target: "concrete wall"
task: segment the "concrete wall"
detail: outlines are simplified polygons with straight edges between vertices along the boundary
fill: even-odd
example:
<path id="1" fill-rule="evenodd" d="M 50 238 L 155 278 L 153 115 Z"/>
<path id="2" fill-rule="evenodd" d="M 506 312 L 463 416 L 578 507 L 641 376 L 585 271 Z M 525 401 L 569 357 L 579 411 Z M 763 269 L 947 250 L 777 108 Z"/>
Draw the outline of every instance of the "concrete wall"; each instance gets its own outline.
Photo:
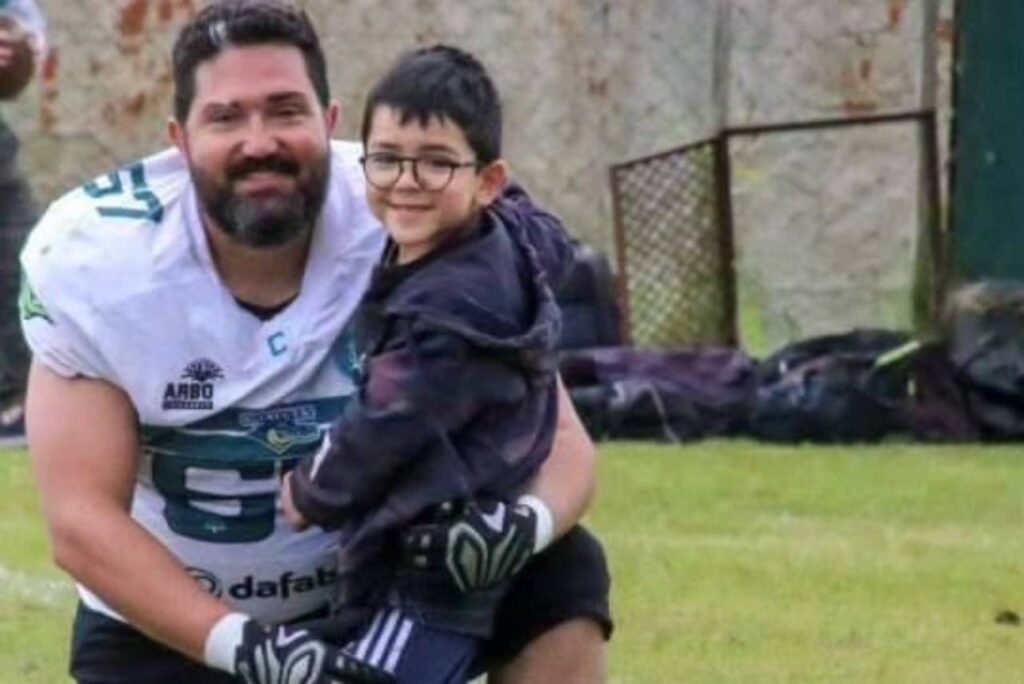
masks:
<path id="1" fill-rule="evenodd" d="M 492 70 L 504 94 L 508 115 L 506 152 L 516 173 L 543 201 L 560 213 L 573 233 L 610 250 L 612 226 L 607 166 L 710 135 L 726 113 L 731 124 L 879 112 L 918 106 L 922 97 L 924 0 L 731 0 L 726 9 L 733 39 L 723 57 L 728 77 L 717 99 L 714 85 L 716 0 L 552 0 L 518 3 L 486 0 L 309 0 L 303 3 L 317 21 L 329 55 L 332 85 L 348 112 L 343 133 L 353 135 L 362 98 L 376 76 L 405 48 L 435 41 L 454 42 L 475 51 Z M 756 336 L 764 344 L 853 323 L 903 324 L 910 319 L 905 303 L 919 222 L 915 136 L 905 127 L 893 126 L 868 131 L 761 138 L 738 143 L 735 156 L 737 233 L 743 300 L 757 307 Z M 50 17 L 55 52 L 36 86 L 3 113 L 24 138 L 25 164 L 46 199 L 102 171 L 161 146 L 171 90 L 168 52 L 176 29 L 201 3 L 190 0 L 39 0 Z M 936 0 L 943 7 L 945 36 L 951 0 Z M 851 263 L 850 245 L 858 245 L 856 263 Z"/>
<path id="2" fill-rule="evenodd" d="M 507 3 L 494 0 L 308 0 L 304 4 L 317 22 L 328 53 L 332 87 L 347 110 L 343 134 L 354 136 L 362 99 L 375 79 L 399 53 L 415 45 L 443 41 L 462 45 L 477 53 L 493 72 L 507 104 L 507 153 L 515 172 L 580 235 L 610 247 L 610 213 L 606 176 L 609 163 L 654 151 L 707 132 L 714 122 L 710 101 L 712 0 L 632 2 L 599 2 L 592 0 L 555 0 L 533 3 Z M 183 0 L 40 0 L 50 16 L 56 56 L 45 80 L 10 109 L 9 117 L 25 139 L 26 161 L 46 198 L 115 164 L 139 156 L 161 144 L 171 91 L 168 54 L 174 31 L 201 3 Z"/>
<path id="3" fill-rule="evenodd" d="M 909 327 L 913 324 L 912 291 L 926 217 L 922 195 L 921 130 L 912 122 L 772 135 L 736 139 L 733 156 L 737 259 L 744 338 L 753 346 L 768 349 L 795 338 L 857 326 Z M 925 2 L 833 0 L 737 0 L 732 3 L 728 116 L 734 125 L 824 118 L 868 116 L 923 108 L 932 98 L 947 104 L 952 2 L 933 5 L 935 34 L 929 35 Z M 943 120 L 948 123 L 948 106 L 943 105 Z"/>

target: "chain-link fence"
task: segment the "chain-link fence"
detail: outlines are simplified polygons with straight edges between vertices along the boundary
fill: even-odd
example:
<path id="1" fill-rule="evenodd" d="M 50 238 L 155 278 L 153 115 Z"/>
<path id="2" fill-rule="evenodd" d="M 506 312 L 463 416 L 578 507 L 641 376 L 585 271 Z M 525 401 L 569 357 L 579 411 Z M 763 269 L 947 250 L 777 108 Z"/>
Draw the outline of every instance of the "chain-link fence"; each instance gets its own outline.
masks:
<path id="1" fill-rule="evenodd" d="M 859 324 L 896 326 L 912 317 L 898 312 L 879 322 L 877 312 L 887 306 L 917 311 L 923 324 L 936 314 L 942 286 L 942 262 L 934 111 L 926 110 L 864 117 L 790 122 L 728 128 L 715 138 L 612 167 L 611 174 L 622 302 L 626 315 L 626 333 L 636 345 L 658 347 L 735 342 L 738 336 L 737 310 L 754 307 L 758 316 L 747 316 L 745 335 L 770 333 L 783 341 L 800 336 L 796 325 L 780 332 L 767 329 L 763 319 L 771 319 L 773 301 L 789 300 L 791 309 L 773 313 L 783 321 L 793 309 L 805 320 L 828 319 L 840 294 L 846 304 L 860 296 L 862 309 L 874 313 Z M 919 196 L 907 198 L 924 215 L 921 234 L 895 249 L 879 252 L 892 208 L 885 198 L 906 174 L 918 178 Z M 794 135 L 808 138 L 799 145 L 800 183 L 793 169 L 760 182 L 761 192 L 755 193 L 748 183 L 734 184 L 732 168 L 736 159 L 754 156 L 771 161 L 773 148 L 789 149 Z M 852 151 L 833 159 L 832 150 L 873 142 L 874 146 L 903 143 L 907 152 L 887 165 L 868 164 L 862 172 Z M 757 231 L 779 207 L 816 206 L 812 218 L 786 223 L 786 232 Z M 873 301 L 889 283 L 886 274 L 901 273 L 908 282 L 917 269 L 917 288 L 912 297 L 899 294 L 888 304 Z M 784 291 L 754 302 L 763 285 L 750 286 L 751 274 L 767 270 Z M 863 217 L 877 231 L 850 231 L 838 216 Z M 799 296 L 803 282 L 822 283 L 811 298 Z M 749 252 L 740 259 L 733 244 L 739 236 Z M 747 277 L 745 298 L 736 271 Z M 750 143 L 765 149 L 753 154 Z M 824 325 L 817 334 L 833 331 Z"/>
<path id="2" fill-rule="evenodd" d="M 702 94 L 712 110 L 709 129 L 662 144 L 611 167 L 614 225 L 623 304 L 634 343 L 647 346 L 686 345 L 737 340 L 756 353 L 767 352 L 794 339 L 861 326 L 908 328 L 924 323 L 937 310 L 942 276 L 938 141 L 948 79 L 941 68 L 950 44 L 950 0 L 921 3 L 909 0 L 825 1 L 811 5 L 800 0 L 723 0 L 703 6 L 714 13 L 712 46 L 703 45 L 711 87 Z M 686 107 L 677 103 L 678 120 L 688 119 Z M 694 248 L 694 240 L 705 240 L 705 254 Z M 690 140 L 704 141 L 693 146 L 676 147 Z"/>
<path id="3" fill-rule="evenodd" d="M 720 188 L 720 141 L 714 140 L 693 144 L 656 156 L 613 167 L 611 175 L 622 296 L 629 336 L 635 345 L 656 347 L 700 343 L 726 343 L 734 341 L 731 242 Z"/>

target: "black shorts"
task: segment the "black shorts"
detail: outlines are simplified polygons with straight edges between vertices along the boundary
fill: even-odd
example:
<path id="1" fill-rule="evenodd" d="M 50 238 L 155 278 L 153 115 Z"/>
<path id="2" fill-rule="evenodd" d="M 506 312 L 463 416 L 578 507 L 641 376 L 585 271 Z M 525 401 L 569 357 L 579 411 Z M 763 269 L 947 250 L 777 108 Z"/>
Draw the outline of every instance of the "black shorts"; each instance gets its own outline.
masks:
<path id="1" fill-rule="evenodd" d="M 532 639 L 563 622 L 576 618 L 593 619 L 608 639 L 613 628 L 608 602 L 610 581 L 604 554 L 600 544 L 589 532 L 577 526 L 530 562 L 516 578 L 497 615 L 495 635 L 481 650 L 481 662 L 492 668 L 511 659 Z M 79 684 L 180 684 L 237 684 L 237 679 L 194 662 L 175 651 L 153 641 L 130 626 L 79 605 L 72 633 L 70 673 Z"/>

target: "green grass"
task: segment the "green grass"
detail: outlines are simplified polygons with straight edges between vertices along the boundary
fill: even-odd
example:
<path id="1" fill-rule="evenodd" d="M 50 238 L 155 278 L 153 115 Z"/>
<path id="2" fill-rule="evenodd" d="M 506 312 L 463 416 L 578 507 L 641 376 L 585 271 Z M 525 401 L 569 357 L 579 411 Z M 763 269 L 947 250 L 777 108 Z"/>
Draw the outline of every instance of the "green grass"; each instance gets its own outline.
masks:
<path id="1" fill-rule="evenodd" d="M 0 684 L 48 684 L 70 681 L 65 673 L 70 620 L 75 598 L 71 585 L 50 562 L 48 549 L 38 511 L 38 503 L 25 452 L 0 452 Z"/>
<path id="2" fill-rule="evenodd" d="M 606 542 L 613 571 L 613 601 L 618 625 L 609 656 L 612 684 L 697 683 L 977 684 L 1015 682 L 1024 669 L 1024 629 L 996 624 L 995 616 L 1006 609 L 1024 615 L 1024 448 L 886 446 L 871 448 L 779 448 L 740 442 L 712 442 L 683 447 L 620 444 L 601 448 L 599 500 L 588 522 Z M 0 682 L 27 684 L 67 681 L 63 675 L 71 593 L 49 566 L 24 453 L 0 454 Z"/>
<path id="3" fill-rule="evenodd" d="M 611 651 L 613 682 L 759 683 L 798 682 L 972 683 L 1017 681 L 1024 663 L 1024 631 L 995 624 L 994 616 L 1004 608 L 1024 613 L 1024 495 L 1024 450 L 893 446 L 866 449 L 774 448 L 743 443 L 712 443 L 679 448 L 622 445 L 602 450 L 600 499 L 591 519 L 610 549 L 618 629 Z"/>

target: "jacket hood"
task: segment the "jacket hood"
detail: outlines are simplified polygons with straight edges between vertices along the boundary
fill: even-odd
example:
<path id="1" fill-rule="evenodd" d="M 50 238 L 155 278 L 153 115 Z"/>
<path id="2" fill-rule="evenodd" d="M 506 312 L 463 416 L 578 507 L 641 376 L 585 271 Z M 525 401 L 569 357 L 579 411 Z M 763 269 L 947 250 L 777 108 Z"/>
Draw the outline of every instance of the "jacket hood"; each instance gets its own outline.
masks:
<path id="1" fill-rule="evenodd" d="M 498 355 L 508 354 L 509 361 L 526 369 L 548 373 L 554 372 L 553 353 L 560 335 L 561 318 L 550 284 L 568 270 L 572 252 L 568 238 L 557 219 L 535 207 L 521 190 L 513 188 L 514 196 L 501 198 L 484 214 L 479 231 L 474 236 L 451 247 L 403 277 L 387 299 L 385 315 L 410 319 L 413 329 L 444 331 L 462 337 L 476 347 Z"/>

